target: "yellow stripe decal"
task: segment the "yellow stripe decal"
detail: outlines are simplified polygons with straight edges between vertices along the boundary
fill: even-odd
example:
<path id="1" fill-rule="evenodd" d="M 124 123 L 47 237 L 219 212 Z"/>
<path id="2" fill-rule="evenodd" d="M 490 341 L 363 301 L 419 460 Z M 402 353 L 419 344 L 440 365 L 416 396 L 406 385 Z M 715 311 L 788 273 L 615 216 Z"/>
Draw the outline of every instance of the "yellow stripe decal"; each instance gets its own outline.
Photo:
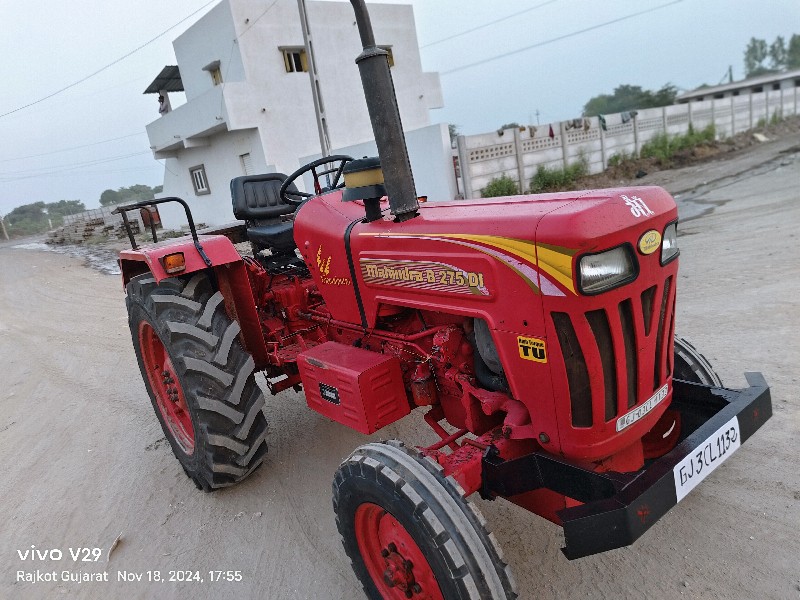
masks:
<path id="1" fill-rule="evenodd" d="M 576 294 L 572 264 L 576 250 L 545 244 L 535 244 L 531 241 L 499 236 L 472 234 L 406 234 L 384 233 L 361 233 L 360 235 L 379 237 L 399 237 L 447 241 L 451 240 L 455 243 L 467 241 L 485 245 L 508 254 L 536 266 L 572 293 Z M 517 269 L 505 263 L 537 291 L 539 287 Z"/>

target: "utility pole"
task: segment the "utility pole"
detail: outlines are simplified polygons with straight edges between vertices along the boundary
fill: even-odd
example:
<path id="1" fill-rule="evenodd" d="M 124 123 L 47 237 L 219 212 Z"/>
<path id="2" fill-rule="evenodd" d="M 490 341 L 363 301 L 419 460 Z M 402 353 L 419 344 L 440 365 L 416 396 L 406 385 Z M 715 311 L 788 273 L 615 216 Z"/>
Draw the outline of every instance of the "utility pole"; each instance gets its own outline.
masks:
<path id="1" fill-rule="evenodd" d="M 306 57 L 311 84 L 315 113 L 319 134 L 321 151 L 323 157 L 330 156 L 331 150 L 326 118 L 320 83 L 317 70 L 313 47 L 313 42 L 310 30 L 305 0 L 298 0 L 298 5 L 304 41 Z"/>
<path id="2" fill-rule="evenodd" d="M 4 221 L 4 217 L 1 213 L 0 216 L 0 226 L 2 230 L 5 240 L 9 240 L 9 237 L 7 233 Z"/>

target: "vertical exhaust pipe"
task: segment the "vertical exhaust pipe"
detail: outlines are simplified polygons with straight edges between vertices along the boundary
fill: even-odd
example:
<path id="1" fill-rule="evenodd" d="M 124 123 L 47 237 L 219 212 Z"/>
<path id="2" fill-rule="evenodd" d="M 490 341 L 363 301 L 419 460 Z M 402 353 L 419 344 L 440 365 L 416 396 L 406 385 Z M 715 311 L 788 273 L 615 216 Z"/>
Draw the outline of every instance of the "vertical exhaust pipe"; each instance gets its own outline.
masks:
<path id="1" fill-rule="evenodd" d="M 376 46 L 370 19 L 364 0 L 351 0 L 354 10 L 363 48 L 363 52 L 356 58 L 383 173 L 391 211 L 399 223 L 417 216 L 419 205 L 393 83 L 388 62 L 388 53 Z"/>

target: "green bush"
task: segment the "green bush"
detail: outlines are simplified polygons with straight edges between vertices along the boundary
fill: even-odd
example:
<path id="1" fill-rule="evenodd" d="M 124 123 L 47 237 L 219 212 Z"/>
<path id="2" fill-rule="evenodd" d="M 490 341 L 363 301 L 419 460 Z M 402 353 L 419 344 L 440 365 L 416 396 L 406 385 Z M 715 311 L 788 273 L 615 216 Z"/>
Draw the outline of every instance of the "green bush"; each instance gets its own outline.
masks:
<path id="1" fill-rule="evenodd" d="M 613 154 L 608 160 L 608 167 L 615 167 L 632 160 L 635 158 L 633 154 L 629 154 L 629 153 L 623 150 L 622 152 Z"/>
<path id="2" fill-rule="evenodd" d="M 481 192 L 482 197 L 486 198 L 491 197 L 497 197 L 515 195 L 519 193 L 519 189 L 515 180 L 505 174 L 497 178 L 493 178 Z"/>
<path id="3" fill-rule="evenodd" d="M 658 134 L 652 138 L 642 146 L 640 154 L 642 158 L 654 158 L 663 163 L 669 163 L 674 156 L 681 151 L 688 150 L 705 143 L 709 143 L 714 141 L 716 132 L 713 123 L 698 132 L 690 123 L 688 133 L 671 136 L 664 132 Z"/>
<path id="4" fill-rule="evenodd" d="M 550 169 L 543 166 L 539 166 L 530 183 L 530 192 L 537 193 L 549 191 L 560 190 L 570 186 L 578 179 L 588 174 L 588 165 L 586 159 L 582 157 L 581 159 L 565 168 Z"/>

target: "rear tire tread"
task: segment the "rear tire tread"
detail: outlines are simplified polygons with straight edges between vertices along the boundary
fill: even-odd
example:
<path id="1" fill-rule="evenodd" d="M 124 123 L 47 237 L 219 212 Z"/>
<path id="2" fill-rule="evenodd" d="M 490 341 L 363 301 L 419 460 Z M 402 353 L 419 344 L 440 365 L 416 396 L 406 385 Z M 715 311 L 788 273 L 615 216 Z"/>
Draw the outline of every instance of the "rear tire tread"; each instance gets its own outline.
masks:
<path id="1" fill-rule="evenodd" d="M 187 279 L 171 278 L 157 284 L 150 274 L 133 278 L 127 285 L 127 301 L 134 344 L 142 367 L 138 341 L 138 325 L 142 318 L 147 319 L 156 331 L 170 356 L 191 413 L 195 434 L 194 452 L 187 456 L 173 441 L 159 413 L 159 418 L 176 455 L 186 472 L 199 488 L 207 491 L 235 484 L 244 479 L 262 463 L 267 450 L 265 439 L 268 427 L 263 413 L 264 397 L 255 380 L 255 362 L 237 339 L 241 329 L 226 313 L 221 292 L 214 292 L 207 276 L 201 272 Z"/>

